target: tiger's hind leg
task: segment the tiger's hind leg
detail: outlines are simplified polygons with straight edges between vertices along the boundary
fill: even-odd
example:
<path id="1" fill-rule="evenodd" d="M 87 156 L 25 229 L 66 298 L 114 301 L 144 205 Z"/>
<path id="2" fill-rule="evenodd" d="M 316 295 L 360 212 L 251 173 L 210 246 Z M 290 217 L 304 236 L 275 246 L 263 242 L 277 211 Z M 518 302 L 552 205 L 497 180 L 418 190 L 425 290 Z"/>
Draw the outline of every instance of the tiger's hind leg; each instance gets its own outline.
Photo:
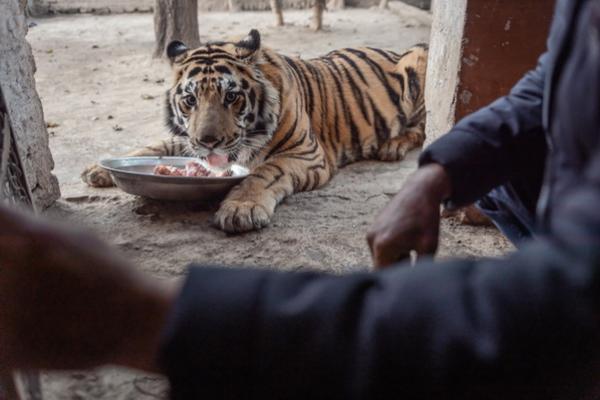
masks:
<path id="1" fill-rule="evenodd" d="M 399 161 L 405 158 L 406 154 L 413 149 L 421 147 L 425 140 L 425 134 L 424 130 L 425 126 L 424 121 L 417 126 L 408 129 L 399 136 L 388 139 L 379 149 L 377 154 L 379 160 L 386 161 Z"/>
<path id="2" fill-rule="evenodd" d="M 398 161 L 403 159 L 410 150 L 421 147 L 425 140 L 426 112 L 424 98 L 425 79 L 427 64 L 428 48 L 424 45 L 417 45 L 409 50 L 402 56 L 396 67 L 396 74 L 401 77 L 403 82 L 406 82 L 406 88 L 401 98 L 400 105 L 406 117 L 403 127 L 397 127 L 396 133 L 379 147 L 378 154 L 379 160 L 390 161 Z"/>

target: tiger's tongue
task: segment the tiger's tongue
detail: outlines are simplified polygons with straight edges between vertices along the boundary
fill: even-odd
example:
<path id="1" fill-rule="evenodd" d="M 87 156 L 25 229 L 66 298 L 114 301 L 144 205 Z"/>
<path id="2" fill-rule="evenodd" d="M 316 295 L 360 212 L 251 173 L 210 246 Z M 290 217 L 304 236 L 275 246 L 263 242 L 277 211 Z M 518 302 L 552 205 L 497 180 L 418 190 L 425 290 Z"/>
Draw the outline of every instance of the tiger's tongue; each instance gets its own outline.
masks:
<path id="1" fill-rule="evenodd" d="M 226 166 L 228 163 L 228 156 L 226 155 L 221 155 L 213 153 L 212 153 L 207 156 L 207 160 L 210 165 L 210 166 L 214 167 L 219 168 Z"/>

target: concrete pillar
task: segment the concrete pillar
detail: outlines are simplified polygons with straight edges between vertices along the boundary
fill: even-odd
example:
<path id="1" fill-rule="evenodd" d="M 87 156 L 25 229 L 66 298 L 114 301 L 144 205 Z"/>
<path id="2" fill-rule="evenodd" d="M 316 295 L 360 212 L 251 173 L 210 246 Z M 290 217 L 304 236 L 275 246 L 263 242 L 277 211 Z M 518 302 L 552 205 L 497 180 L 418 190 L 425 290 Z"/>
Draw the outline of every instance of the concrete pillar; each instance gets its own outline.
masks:
<path id="1" fill-rule="evenodd" d="M 518 79 L 535 66 L 538 57 L 545 49 L 545 43 L 554 7 L 554 0 L 504 0 L 446 0 L 433 2 L 433 18 L 426 92 L 426 102 L 428 109 L 427 144 L 445 133 L 462 117 L 488 104 L 508 92 Z"/>
<path id="2" fill-rule="evenodd" d="M 426 144 L 430 143 L 449 129 L 455 123 L 455 102 L 461 62 L 462 48 L 462 41 L 465 23 L 467 0 L 444 0 L 442 1 L 434 1 L 432 6 L 433 18 L 429 47 L 428 68 L 427 72 L 425 94 L 427 113 Z"/>
<path id="3" fill-rule="evenodd" d="M 24 12 L 26 1 L 20 0 L 0 0 L 0 58 L 0 83 L 6 106 L 11 123 L 13 134 L 17 144 L 23 168 L 36 206 L 41 209 L 49 206 L 60 196 L 57 179 L 52 173 L 54 165 L 48 144 L 48 136 L 44 120 L 41 102 L 35 88 L 34 74 L 35 70 L 34 61 L 30 46 L 25 39 L 27 28 Z"/>

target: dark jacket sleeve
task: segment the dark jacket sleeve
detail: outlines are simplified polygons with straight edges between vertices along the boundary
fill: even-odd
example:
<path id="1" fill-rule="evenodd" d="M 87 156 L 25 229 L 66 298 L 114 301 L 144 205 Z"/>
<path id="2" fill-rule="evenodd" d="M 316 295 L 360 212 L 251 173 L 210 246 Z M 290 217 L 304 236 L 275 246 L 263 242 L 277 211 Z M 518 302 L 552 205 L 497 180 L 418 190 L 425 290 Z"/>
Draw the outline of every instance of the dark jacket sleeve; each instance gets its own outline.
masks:
<path id="1" fill-rule="evenodd" d="M 452 197 L 446 202 L 449 209 L 471 203 L 497 186 L 504 183 L 512 177 L 526 174 L 533 169 L 532 165 L 543 166 L 546 149 L 546 145 L 542 123 L 544 89 L 548 67 L 548 52 L 540 57 L 537 67 L 520 80 L 508 95 L 497 100 L 488 106 L 462 119 L 447 133 L 424 150 L 419 161 L 420 165 L 436 162 L 443 165 L 449 174 L 452 184 Z"/>
<path id="2" fill-rule="evenodd" d="M 594 259 L 600 269 L 600 143 L 587 161 L 579 177 L 579 184 L 555 201 L 550 218 L 550 227 L 549 234 L 564 246 L 575 250 L 579 254 L 590 258 L 591 263 Z"/>
<path id="3" fill-rule="evenodd" d="M 598 260 L 581 259 L 549 242 L 534 244 L 505 260 L 461 261 L 421 265 L 415 268 L 399 267 L 379 273 L 336 276 L 313 273 L 280 273 L 275 271 L 192 267 L 164 334 L 160 363 L 170 381 L 173 399 L 223 398 L 228 399 L 390 399 L 444 399 L 455 398 L 522 399 L 573 398 L 598 376 L 597 357 L 600 349 L 598 319 L 600 286 Z"/>

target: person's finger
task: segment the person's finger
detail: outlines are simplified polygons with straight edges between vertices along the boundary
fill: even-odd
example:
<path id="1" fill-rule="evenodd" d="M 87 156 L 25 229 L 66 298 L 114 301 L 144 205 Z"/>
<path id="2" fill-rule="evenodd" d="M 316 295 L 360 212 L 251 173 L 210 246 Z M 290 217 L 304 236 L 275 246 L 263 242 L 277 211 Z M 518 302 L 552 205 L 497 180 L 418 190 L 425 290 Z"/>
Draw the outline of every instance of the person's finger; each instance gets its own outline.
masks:
<path id="1" fill-rule="evenodd" d="M 423 255 L 432 255 L 436 252 L 438 245 L 438 240 L 437 236 L 431 235 L 427 235 L 420 240 L 418 245 L 415 250 L 416 250 L 418 254 Z"/>
<path id="2" fill-rule="evenodd" d="M 374 240 L 374 244 L 372 253 L 373 265 L 377 269 L 382 269 L 400 261 L 407 259 L 410 255 L 410 249 L 406 249 L 397 245 L 397 242 L 393 243 Z"/>
<path id="3" fill-rule="evenodd" d="M 410 252 L 407 253 L 404 252 L 400 253 L 394 253 L 396 254 L 384 253 L 376 254 L 373 259 L 373 265 L 376 270 L 379 270 L 387 268 L 397 263 L 401 262 L 405 260 L 410 256 Z"/>
<path id="4" fill-rule="evenodd" d="M 372 229 L 367 232 L 366 239 L 370 252 L 373 256 L 374 246 L 374 240 L 376 236 L 375 230 Z"/>

